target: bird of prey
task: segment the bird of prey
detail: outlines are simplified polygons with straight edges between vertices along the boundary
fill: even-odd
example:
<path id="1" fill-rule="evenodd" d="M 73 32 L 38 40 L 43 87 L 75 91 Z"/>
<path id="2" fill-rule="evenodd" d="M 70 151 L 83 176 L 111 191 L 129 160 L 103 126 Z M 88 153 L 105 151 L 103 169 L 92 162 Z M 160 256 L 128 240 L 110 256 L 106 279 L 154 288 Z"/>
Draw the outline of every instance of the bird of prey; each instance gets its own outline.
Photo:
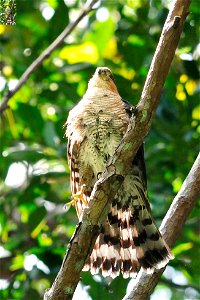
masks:
<path id="1" fill-rule="evenodd" d="M 143 152 L 143 145 L 141 145 L 118 192 L 112 201 L 106 221 L 102 225 L 101 231 L 97 239 L 92 252 L 83 270 L 89 270 L 93 274 L 101 273 L 104 277 L 109 276 L 115 279 L 121 272 L 124 278 L 132 277 L 136 276 L 140 267 L 142 267 L 150 272 L 156 268 L 160 268 L 167 264 L 173 257 L 168 247 L 156 226 L 151 214 L 147 193 L 146 173 Z M 131 115 L 134 113 L 133 107 L 127 102 L 122 99 L 118 92 L 111 70 L 106 67 L 98 67 L 89 82 L 87 91 L 78 104 L 70 111 L 66 124 L 67 126 L 66 135 L 68 139 L 68 160 L 70 171 L 70 181 L 72 196 L 72 201 L 75 206 L 79 220 L 81 220 L 84 208 L 88 206 L 92 190 L 99 176 L 104 170 L 108 160 L 112 156 L 123 137 L 127 129 Z"/>

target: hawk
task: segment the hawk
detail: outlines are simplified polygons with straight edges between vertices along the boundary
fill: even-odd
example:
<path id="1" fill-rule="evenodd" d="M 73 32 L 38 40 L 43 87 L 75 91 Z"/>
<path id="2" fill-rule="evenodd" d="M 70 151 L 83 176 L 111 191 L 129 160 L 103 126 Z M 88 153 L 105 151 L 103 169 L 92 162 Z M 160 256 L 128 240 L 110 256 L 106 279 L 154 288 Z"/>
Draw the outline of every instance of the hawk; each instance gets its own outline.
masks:
<path id="1" fill-rule="evenodd" d="M 129 171 L 111 204 L 107 219 L 102 226 L 101 231 L 97 239 L 92 252 L 83 270 L 89 270 L 93 275 L 101 272 L 104 277 L 109 276 L 115 279 L 121 272 L 124 278 L 135 277 L 140 267 L 142 267 L 150 272 L 155 268 L 160 268 L 167 264 L 169 260 L 173 258 L 169 248 L 163 239 L 152 218 L 147 195 L 147 189 L 146 176 L 143 152 L 143 144 L 139 149 L 130 166 Z M 121 98 L 116 87 L 111 70 L 106 67 L 101 67 L 96 69 L 95 73 L 88 83 L 88 88 L 85 94 L 78 104 L 70 111 L 66 124 L 67 126 L 66 135 L 68 139 L 68 160 L 70 171 L 70 183 L 72 195 L 72 200 L 70 204 L 74 203 L 79 220 L 81 220 L 84 208 L 87 207 L 93 187 L 99 176 L 105 169 L 107 161 L 114 153 L 127 129 L 131 115 L 134 111 L 132 106 Z"/>

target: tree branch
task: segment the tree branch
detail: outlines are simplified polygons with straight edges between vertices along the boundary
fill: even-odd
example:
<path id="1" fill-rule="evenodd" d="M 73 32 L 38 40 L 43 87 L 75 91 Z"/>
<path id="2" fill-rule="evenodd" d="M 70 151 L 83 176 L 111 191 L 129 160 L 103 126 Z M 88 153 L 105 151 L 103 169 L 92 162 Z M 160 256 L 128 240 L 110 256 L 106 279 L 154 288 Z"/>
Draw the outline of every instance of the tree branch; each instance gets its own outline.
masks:
<path id="1" fill-rule="evenodd" d="M 177 0 L 169 13 L 162 32 L 147 78 L 143 91 L 141 99 L 136 107 L 134 115 L 131 119 L 128 129 L 122 141 L 116 151 L 112 159 L 108 164 L 105 171 L 95 185 L 91 196 L 88 208 L 84 210 L 83 218 L 82 222 L 78 225 L 69 245 L 68 251 L 64 259 L 60 270 L 50 290 L 46 291 L 44 298 L 46 300 L 71 299 L 79 280 L 81 271 L 88 256 L 91 252 L 100 230 L 100 226 L 106 218 L 109 209 L 109 205 L 124 179 L 132 160 L 143 141 L 144 138 L 148 132 L 157 106 L 162 89 L 182 31 L 184 22 L 187 15 L 190 2 L 189 0 Z"/>
<path id="2" fill-rule="evenodd" d="M 162 278 L 161 281 L 161 283 L 163 283 L 167 285 L 171 288 L 182 289 L 184 290 L 188 288 L 191 288 L 195 290 L 199 293 L 200 293 L 200 287 L 192 284 L 177 284 L 165 278 Z"/>
<path id="3" fill-rule="evenodd" d="M 181 231 L 184 224 L 192 209 L 195 204 L 197 199 L 200 194 L 200 153 L 194 163 L 179 192 L 174 199 L 160 227 L 160 230 L 165 240 L 170 247 L 174 244 Z M 158 282 L 165 269 L 164 267 L 158 271 L 150 275 L 146 273 L 143 269 L 141 269 L 135 282 L 135 284 L 130 294 L 125 296 L 122 300 L 145 300 L 149 298 L 149 296 Z"/>
<path id="4" fill-rule="evenodd" d="M 0 115 L 2 114 L 4 110 L 8 108 L 8 102 L 22 86 L 27 80 L 30 76 L 42 63 L 46 58 L 48 58 L 53 51 L 60 46 L 60 45 L 69 34 L 74 30 L 77 25 L 92 9 L 95 3 L 96 3 L 100 0 L 92 0 L 90 4 L 84 9 L 82 11 L 75 21 L 67 26 L 62 32 L 41 54 L 25 71 L 20 78 L 15 88 L 6 92 L 1 103 L 0 108 Z"/>

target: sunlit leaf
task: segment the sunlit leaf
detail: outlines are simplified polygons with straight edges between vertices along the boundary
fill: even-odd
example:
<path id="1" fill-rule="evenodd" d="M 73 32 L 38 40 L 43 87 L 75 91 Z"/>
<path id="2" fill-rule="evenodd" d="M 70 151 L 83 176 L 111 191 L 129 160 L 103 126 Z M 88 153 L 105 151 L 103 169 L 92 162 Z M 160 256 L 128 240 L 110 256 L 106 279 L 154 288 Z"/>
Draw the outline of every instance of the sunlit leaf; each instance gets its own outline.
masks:
<path id="1" fill-rule="evenodd" d="M 86 62 L 95 63 L 98 61 L 98 57 L 99 57 L 97 48 L 95 44 L 91 42 L 87 41 L 89 42 L 84 42 L 83 44 L 70 46 L 66 46 L 60 51 L 59 56 L 62 59 L 67 60 L 70 64 L 82 62 Z"/>
<path id="2" fill-rule="evenodd" d="M 41 233 L 38 237 L 38 241 L 41 247 L 45 247 L 50 246 L 53 244 L 53 240 L 44 233 L 42 235 Z M 34 231 L 34 233 L 32 233 L 32 237 L 34 238 L 34 236 L 37 236 L 39 232 L 38 228 L 37 230 Z"/>
<path id="3" fill-rule="evenodd" d="M 120 67 L 122 68 L 116 70 L 115 72 L 118 74 L 119 74 L 125 78 L 129 80 L 133 80 L 133 79 L 136 74 L 134 70 L 129 68 L 124 67 Z"/>
<path id="4" fill-rule="evenodd" d="M 144 46 L 145 45 L 145 41 L 138 35 L 135 35 L 133 34 L 129 36 L 128 41 L 130 43 L 135 46 L 140 47 Z"/>
<path id="5" fill-rule="evenodd" d="M 50 288 L 50 283 L 47 279 L 43 278 L 39 280 L 32 281 L 31 285 L 33 289 L 36 289 L 41 295 L 42 296 L 47 288 Z"/>
<path id="6" fill-rule="evenodd" d="M 174 179 L 172 183 L 173 189 L 173 190 L 176 194 L 180 189 L 182 185 L 183 182 L 182 182 L 181 178 L 178 177 Z"/>
<path id="7" fill-rule="evenodd" d="M 114 59 L 116 62 L 121 60 L 117 57 L 117 42 L 115 38 L 114 37 L 110 39 L 106 45 L 103 52 L 103 58 L 110 59 L 110 60 Z"/>
<path id="8" fill-rule="evenodd" d="M 189 242 L 191 243 L 184 243 L 180 244 L 174 248 L 173 249 L 173 253 L 176 257 L 176 255 L 180 255 L 181 253 L 186 252 L 186 251 L 191 249 L 193 247 L 193 243 Z"/>
<path id="9" fill-rule="evenodd" d="M 200 120 L 200 106 L 198 106 L 194 108 L 192 112 L 192 118 L 196 120 Z"/>
<path id="10" fill-rule="evenodd" d="M 44 226 L 46 222 L 47 221 L 43 218 L 46 216 L 46 211 L 44 207 L 38 207 L 34 212 L 30 214 L 29 219 L 29 226 L 32 232 L 31 233 L 32 238 L 36 238 L 39 233 L 40 233 Z"/>
<path id="11" fill-rule="evenodd" d="M 92 41 L 96 46 L 98 50 L 98 54 L 99 53 L 101 57 L 102 55 L 107 58 L 109 57 L 110 58 L 115 56 L 117 49 L 116 41 L 113 35 L 115 29 L 115 25 L 113 19 L 109 17 L 106 21 L 102 22 L 94 22 L 92 31 L 87 33 L 84 38 L 87 42 Z"/>
<path id="12" fill-rule="evenodd" d="M 182 83 L 186 83 L 188 79 L 188 76 L 186 74 L 182 74 L 180 77 L 180 82 Z"/>
<path id="13" fill-rule="evenodd" d="M 24 256 L 20 254 L 17 255 L 17 256 L 12 259 L 12 262 L 10 268 L 11 271 L 15 271 L 19 269 L 23 268 L 24 264 Z"/>
<path id="14" fill-rule="evenodd" d="M 196 81 L 192 80 L 188 80 L 185 85 L 186 90 L 189 95 L 193 95 L 197 87 L 197 85 Z"/>
<path id="15" fill-rule="evenodd" d="M 183 86 L 180 84 L 177 85 L 176 98 L 180 101 L 185 101 L 186 99 L 186 94 L 185 94 Z"/>

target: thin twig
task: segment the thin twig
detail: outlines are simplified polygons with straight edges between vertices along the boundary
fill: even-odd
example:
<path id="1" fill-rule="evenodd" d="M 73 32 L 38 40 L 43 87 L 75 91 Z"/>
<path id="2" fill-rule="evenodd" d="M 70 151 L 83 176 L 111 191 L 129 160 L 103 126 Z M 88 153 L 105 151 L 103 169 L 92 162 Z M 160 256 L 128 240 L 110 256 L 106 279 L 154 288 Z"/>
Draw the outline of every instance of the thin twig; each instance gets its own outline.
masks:
<path id="1" fill-rule="evenodd" d="M 141 99 L 136 108 L 134 116 L 131 120 L 127 131 L 123 139 L 101 177 L 95 185 L 91 196 L 88 208 L 84 210 L 83 219 L 77 228 L 71 240 L 68 251 L 64 259 L 60 270 L 50 290 L 45 293 L 44 298 L 46 300 L 72 299 L 73 294 L 79 280 L 81 271 L 88 256 L 91 252 L 100 229 L 100 225 L 105 221 L 109 210 L 111 201 L 117 192 L 127 173 L 133 159 L 144 138 L 148 132 L 157 106 L 162 89 L 179 41 L 185 19 L 188 13 L 189 0 L 177 0 L 170 11 L 162 32 L 161 37 L 152 62 L 143 91 Z"/>
<path id="2" fill-rule="evenodd" d="M 6 92 L 1 103 L 0 108 L 0 116 L 3 112 L 3 111 L 9 107 L 8 104 L 9 99 L 14 96 L 14 95 L 22 86 L 27 80 L 30 76 L 35 70 L 35 69 L 39 67 L 46 58 L 48 58 L 53 51 L 60 46 L 60 45 L 69 34 L 74 30 L 77 25 L 92 9 L 95 3 L 96 3 L 100 0 L 92 0 L 90 4 L 84 9 L 82 11 L 75 21 L 67 26 L 62 32 L 41 54 L 37 59 L 33 61 L 31 65 L 27 68 L 18 81 L 18 82 L 15 88 Z"/>
<path id="3" fill-rule="evenodd" d="M 195 290 L 199 293 L 200 293 L 200 287 L 192 284 L 177 284 L 165 278 L 162 278 L 161 281 L 161 283 L 163 283 L 169 286 L 170 287 L 172 287 L 178 289 L 182 289 L 184 290 L 188 288 L 191 288 Z"/>

